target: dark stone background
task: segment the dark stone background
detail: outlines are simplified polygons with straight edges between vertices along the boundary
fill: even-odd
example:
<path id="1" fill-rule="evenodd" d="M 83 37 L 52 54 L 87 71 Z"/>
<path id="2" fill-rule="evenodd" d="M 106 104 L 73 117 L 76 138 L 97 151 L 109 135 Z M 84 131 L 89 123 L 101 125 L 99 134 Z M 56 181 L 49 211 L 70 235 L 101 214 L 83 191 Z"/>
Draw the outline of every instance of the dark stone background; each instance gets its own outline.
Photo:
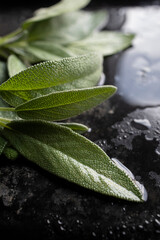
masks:
<path id="1" fill-rule="evenodd" d="M 91 127 L 91 131 L 85 135 L 97 144 L 112 157 L 117 158 L 131 170 L 138 181 L 144 184 L 148 193 L 148 201 L 142 204 L 129 202 L 106 196 L 84 189 L 52 175 L 48 173 L 21 157 L 15 163 L 3 158 L 0 162 L 0 234 L 7 238 L 38 240 L 62 240 L 78 239 L 89 240 L 93 239 L 102 240 L 122 239 L 137 240 L 147 239 L 156 240 L 160 239 L 160 115 L 160 50 L 159 46 L 160 34 L 159 25 L 160 13 L 159 1 L 135 1 L 132 7 L 133 1 L 125 1 L 126 5 L 120 6 L 120 2 L 115 1 L 94 1 L 87 7 L 94 10 L 96 6 L 108 9 L 110 16 L 106 29 L 133 32 L 137 35 L 132 47 L 123 52 L 104 59 L 104 72 L 106 76 L 106 84 L 112 84 L 118 86 L 118 92 L 114 97 L 92 110 L 85 113 L 74 119 Z M 0 9 L 0 36 L 16 29 L 23 20 L 31 16 L 33 10 L 44 5 L 42 1 L 36 2 L 32 5 L 30 0 L 23 5 L 18 1 Z M 56 1 L 46 1 L 45 5 L 49 5 Z"/>

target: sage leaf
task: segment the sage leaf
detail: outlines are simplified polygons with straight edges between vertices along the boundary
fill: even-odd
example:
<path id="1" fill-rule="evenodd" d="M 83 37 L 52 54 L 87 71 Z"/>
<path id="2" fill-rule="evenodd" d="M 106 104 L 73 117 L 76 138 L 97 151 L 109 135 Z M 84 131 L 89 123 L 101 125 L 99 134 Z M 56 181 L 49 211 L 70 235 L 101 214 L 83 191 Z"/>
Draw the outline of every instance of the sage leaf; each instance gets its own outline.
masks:
<path id="1" fill-rule="evenodd" d="M 11 147 L 6 146 L 3 151 L 3 153 L 7 159 L 8 158 L 10 160 L 16 160 L 17 159 L 19 155 L 18 151 Z"/>
<path id="2" fill-rule="evenodd" d="M 84 137 L 63 126 L 54 123 L 50 123 L 43 121 L 14 121 L 9 124 L 9 127 L 13 129 L 13 131 L 7 128 L 2 131 L 2 133 L 5 137 L 19 153 L 29 160 L 35 163 L 44 169 L 71 182 L 75 183 L 83 187 L 108 195 L 132 201 L 142 202 L 142 201 L 146 200 L 145 190 L 138 184 L 124 171 L 120 168 L 106 155 L 104 151 L 95 144 Z"/>
<path id="3" fill-rule="evenodd" d="M 134 34 L 126 34 L 118 32 L 107 31 L 103 31 L 101 32 L 97 32 L 91 35 L 87 38 L 83 40 L 72 43 L 70 46 L 68 46 L 70 50 L 71 50 L 76 54 L 84 54 L 84 52 L 88 51 L 95 51 L 99 52 L 104 56 L 106 56 L 114 54 L 125 49 L 130 46 L 134 37 Z"/>
<path id="4" fill-rule="evenodd" d="M 99 30 L 99 29 L 105 25 L 108 17 L 107 12 L 103 10 L 98 11 L 91 12 L 87 11 L 76 11 L 71 13 L 67 13 L 44 21 L 34 23 L 31 27 L 28 32 L 28 36 L 27 41 L 30 43 L 37 41 L 46 42 L 52 42 L 55 44 L 60 44 L 62 45 L 70 43 L 79 40 L 83 39 L 87 37 L 95 31 Z"/>
<path id="5" fill-rule="evenodd" d="M 107 85 L 109 86 L 102 86 L 89 88 L 58 92 L 46 95 L 29 101 L 16 107 L 15 111 L 16 111 L 19 117 L 26 119 L 42 119 L 52 121 L 63 120 L 79 114 L 101 103 L 108 98 L 114 94 L 116 90 L 116 87 Z"/>
<path id="6" fill-rule="evenodd" d="M 60 2 L 52 6 L 51 7 L 38 9 L 35 13 L 35 14 L 36 15 L 31 18 L 26 20 L 22 25 L 23 29 L 26 29 L 30 27 L 30 25 L 36 22 L 44 21 L 44 20 L 55 17 L 56 16 L 69 12 L 75 11 L 86 6 L 90 1 L 91 0 L 81 0 L 77 1 L 73 0 L 61 0 Z"/>
<path id="7" fill-rule="evenodd" d="M 10 55 L 8 58 L 7 62 L 9 75 L 11 77 L 23 70 L 27 68 L 26 67 L 22 61 L 15 55 Z"/>
<path id="8" fill-rule="evenodd" d="M 70 82 L 78 81 L 85 85 L 86 81 L 91 86 L 95 85 L 98 81 L 100 77 L 102 69 L 102 56 L 96 53 L 92 53 L 86 55 L 69 58 L 65 58 L 61 60 L 57 61 L 49 61 L 34 65 L 19 73 L 10 78 L 0 86 L 0 94 L 6 102 L 7 102 L 12 106 L 18 106 L 24 102 L 42 95 L 47 94 L 55 90 L 53 89 L 59 85 Z"/>
<path id="9" fill-rule="evenodd" d="M 23 37 L 21 36 L 25 33 L 21 30 L 23 29 L 17 29 L 17 30 L 8 34 L 4 36 L 0 37 L 0 47 L 5 45 L 8 44 L 12 43 L 13 42 L 17 41 Z"/>
<path id="10" fill-rule="evenodd" d="M 36 58 L 30 61 L 34 61 L 40 61 L 59 60 L 63 58 L 74 56 L 75 54 L 71 53 L 73 52 L 69 50 L 69 49 L 62 46 L 63 45 L 56 44 L 52 41 L 48 42 L 50 41 L 44 42 L 46 41 L 33 41 L 35 42 L 28 43 L 25 49 L 27 53 L 27 54 L 31 54 Z"/>

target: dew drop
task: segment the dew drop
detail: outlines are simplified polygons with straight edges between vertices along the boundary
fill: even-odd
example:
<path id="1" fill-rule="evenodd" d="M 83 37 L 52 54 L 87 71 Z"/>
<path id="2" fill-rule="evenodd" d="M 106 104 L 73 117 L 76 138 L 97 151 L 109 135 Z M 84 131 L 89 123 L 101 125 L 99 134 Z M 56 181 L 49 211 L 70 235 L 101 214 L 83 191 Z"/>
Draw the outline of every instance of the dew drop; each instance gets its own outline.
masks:
<path id="1" fill-rule="evenodd" d="M 157 219 L 155 219 L 155 222 L 157 226 L 160 226 L 160 221 Z"/>
<path id="2" fill-rule="evenodd" d="M 143 225 L 138 225 L 139 229 L 143 229 Z"/>
<path id="3" fill-rule="evenodd" d="M 155 151 L 156 154 L 160 156 L 160 149 L 158 147 Z"/>
<path id="4" fill-rule="evenodd" d="M 98 83 L 98 86 L 103 86 L 105 82 L 106 78 L 105 74 L 103 73 L 102 72 L 100 79 Z"/>
<path id="5" fill-rule="evenodd" d="M 147 119 L 134 119 L 133 122 L 134 127 L 140 130 L 145 130 L 151 128 L 151 124 L 149 120 Z"/>
<path id="6" fill-rule="evenodd" d="M 148 196 L 147 192 L 143 184 L 140 184 L 137 180 L 136 182 L 135 177 L 131 171 L 121 163 L 118 159 L 114 158 L 111 158 L 113 162 L 114 162 L 116 166 L 125 172 L 134 182 L 140 190 L 140 191 L 142 195 L 142 200 L 145 201 L 147 200 Z"/>
<path id="7" fill-rule="evenodd" d="M 136 179 L 135 178 L 131 171 L 121 163 L 118 159 L 114 158 L 112 158 L 113 162 L 115 163 L 117 167 L 126 172 L 128 176 L 129 175 L 132 179 Z"/>
<path id="8" fill-rule="evenodd" d="M 58 224 L 61 225 L 62 223 L 62 221 L 60 220 L 58 220 Z"/>
<path id="9" fill-rule="evenodd" d="M 92 236 L 95 237 L 96 237 L 96 233 L 94 232 L 92 232 Z"/>
<path id="10" fill-rule="evenodd" d="M 65 231 L 65 228 L 62 226 L 60 226 L 61 231 Z"/>

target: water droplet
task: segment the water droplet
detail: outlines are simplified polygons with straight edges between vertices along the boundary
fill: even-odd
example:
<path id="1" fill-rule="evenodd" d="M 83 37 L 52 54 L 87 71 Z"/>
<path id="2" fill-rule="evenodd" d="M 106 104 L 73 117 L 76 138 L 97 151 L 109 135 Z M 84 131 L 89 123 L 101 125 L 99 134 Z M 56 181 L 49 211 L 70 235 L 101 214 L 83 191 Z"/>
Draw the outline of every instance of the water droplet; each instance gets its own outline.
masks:
<path id="1" fill-rule="evenodd" d="M 88 132 L 89 134 L 92 130 L 92 128 L 88 128 Z"/>
<path id="2" fill-rule="evenodd" d="M 157 226 L 160 226 L 160 221 L 157 219 L 155 219 L 155 222 Z"/>
<path id="3" fill-rule="evenodd" d="M 148 226 L 149 222 L 148 220 L 147 220 L 145 220 L 145 224 L 147 224 Z"/>
<path id="4" fill-rule="evenodd" d="M 62 226 L 60 226 L 61 231 L 65 231 L 65 228 Z"/>
<path id="5" fill-rule="evenodd" d="M 143 229 L 143 225 L 138 225 L 139 229 Z"/>
<path id="6" fill-rule="evenodd" d="M 58 224 L 60 224 L 61 226 L 62 222 L 61 220 L 60 220 L 58 220 Z"/>
<path id="7" fill-rule="evenodd" d="M 145 130 L 151 128 L 151 124 L 149 120 L 147 119 L 134 119 L 132 123 L 132 125 L 136 128 L 140 130 Z"/>
<path id="8" fill-rule="evenodd" d="M 148 195 L 148 194 L 143 184 L 141 184 L 137 181 L 135 181 L 135 183 L 139 188 L 142 194 L 142 199 L 143 201 L 147 201 Z"/>
<path id="9" fill-rule="evenodd" d="M 100 79 L 98 83 L 98 86 L 103 86 L 105 82 L 106 78 L 105 74 L 103 73 L 102 72 Z"/>
<path id="10" fill-rule="evenodd" d="M 158 147 L 155 151 L 156 154 L 160 156 L 160 149 Z"/>
<path id="11" fill-rule="evenodd" d="M 92 232 L 92 236 L 95 237 L 96 237 L 96 233 L 94 232 Z"/>
<path id="12" fill-rule="evenodd" d="M 118 159 L 114 158 L 112 158 L 112 160 L 117 166 L 119 168 L 127 173 L 127 175 L 129 175 L 132 179 L 136 179 L 135 178 L 131 171 L 121 163 Z"/>
<path id="13" fill-rule="evenodd" d="M 127 137 L 127 135 L 123 135 L 123 138 L 126 139 Z"/>
<path id="14" fill-rule="evenodd" d="M 50 224 L 50 220 L 48 219 L 47 218 L 47 223 Z"/>

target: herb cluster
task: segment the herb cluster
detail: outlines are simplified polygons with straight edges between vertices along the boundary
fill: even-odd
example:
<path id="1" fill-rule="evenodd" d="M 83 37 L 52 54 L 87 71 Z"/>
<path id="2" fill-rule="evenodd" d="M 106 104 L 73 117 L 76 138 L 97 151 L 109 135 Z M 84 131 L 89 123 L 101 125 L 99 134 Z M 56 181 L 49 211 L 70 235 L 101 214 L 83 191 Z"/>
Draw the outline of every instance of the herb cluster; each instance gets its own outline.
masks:
<path id="1" fill-rule="evenodd" d="M 77 115 L 101 103 L 113 95 L 117 88 L 109 85 L 97 86 L 103 70 L 103 56 L 110 55 L 124 49 L 130 45 L 134 36 L 131 34 L 125 34 L 116 32 L 102 31 L 100 30 L 106 22 L 107 13 L 101 10 L 93 12 L 79 10 L 88 4 L 90 0 L 73 1 L 75 0 L 63 0 L 57 4 L 48 8 L 40 9 L 36 11 L 34 17 L 26 20 L 18 30 L 6 36 L 0 37 L 0 56 L 7 61 L 0 61 L 0 93 L 1 99 L 0 106 L 0 153 L 11 159 L 17 158 L 19 154 L 50 172 L 86 188 L 105 194 L 133 201 L 142 201 L 146 200 L 144 196 L 144 188 L 137 183 L 124 167 L 118 163 L 111 160 L 101 148 L 80 134 L 88 130 L 87 126 L 76 123 L 67 123 L 62 120 L 64 120 Z M 6 66 L 8 71 L 9 79 L 7 79 Z"/>

